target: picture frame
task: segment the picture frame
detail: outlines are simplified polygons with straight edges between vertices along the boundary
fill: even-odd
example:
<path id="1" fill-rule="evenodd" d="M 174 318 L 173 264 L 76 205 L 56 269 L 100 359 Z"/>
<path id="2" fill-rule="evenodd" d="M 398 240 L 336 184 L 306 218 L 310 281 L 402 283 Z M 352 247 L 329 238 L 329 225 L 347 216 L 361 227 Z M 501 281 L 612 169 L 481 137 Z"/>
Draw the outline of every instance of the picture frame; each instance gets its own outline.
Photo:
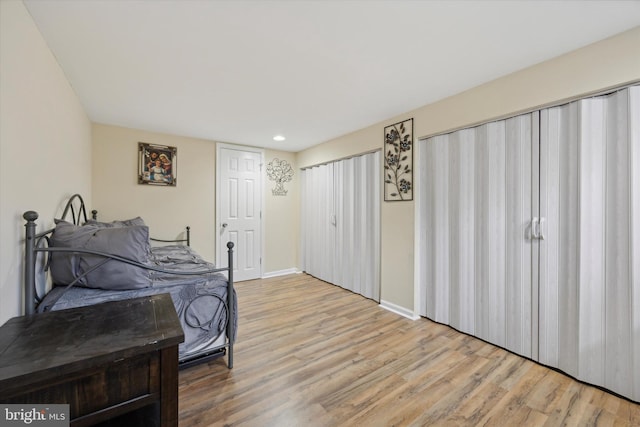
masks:
<path id="1" fill-rule="evenodd" d="M 176 186 L 177 182 L 177 149 L 176 147 L 138 142 L 138 183 L 143 184 L 163 186 Z"/>
<path id="2" fill-rule="evenodd" d="M 384 127 L 384 168 L 383 172 L 384 176 L 384 201 L 409 201 L 413 200 L 413 117 L 404 121 L 400 122 Z"/>

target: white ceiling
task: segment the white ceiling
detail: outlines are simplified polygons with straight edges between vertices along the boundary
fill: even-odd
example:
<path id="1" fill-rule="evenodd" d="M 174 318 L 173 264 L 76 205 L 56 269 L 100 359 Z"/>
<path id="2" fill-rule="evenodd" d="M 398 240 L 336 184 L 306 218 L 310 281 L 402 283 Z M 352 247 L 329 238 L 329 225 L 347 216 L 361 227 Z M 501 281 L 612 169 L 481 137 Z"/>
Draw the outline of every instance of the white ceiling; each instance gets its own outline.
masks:
<path id="1" fill-rule="evenodd" d="M 83 104 L 90 119 L 95 122 L 206 139 L 292 151 L 297 151 L 373 124 L 640 25 L 640 1 L 450 1 L 347 1 L 219 1 L 193 0 L 135 1 L 25 0 L 25 4 Z M 276 134 L 286 135 L 286 142 L 276 142 L 271 139 Z"/>

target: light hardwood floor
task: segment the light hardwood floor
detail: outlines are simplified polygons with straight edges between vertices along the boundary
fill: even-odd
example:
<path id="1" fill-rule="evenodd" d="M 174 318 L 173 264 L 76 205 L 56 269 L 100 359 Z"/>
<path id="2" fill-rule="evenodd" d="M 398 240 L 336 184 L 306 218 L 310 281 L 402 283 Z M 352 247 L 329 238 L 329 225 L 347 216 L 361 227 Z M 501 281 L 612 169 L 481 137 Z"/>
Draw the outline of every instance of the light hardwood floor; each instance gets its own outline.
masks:
<path id="1" fill-rule="evenodd" d="M 242 282 L 236 285 L 239 302 L 239 327 L 233 370 L 228 370 L 223 359 L 181 370 L 179 384 L 179 423 L 181 427 L 226 425 L 271 426 L 486 426 L 640 426 L 640 405 L 625 400 L 440 324 L 424 319 L 413 321 L 380 308 L 375 302 L 303 274 Z"/>

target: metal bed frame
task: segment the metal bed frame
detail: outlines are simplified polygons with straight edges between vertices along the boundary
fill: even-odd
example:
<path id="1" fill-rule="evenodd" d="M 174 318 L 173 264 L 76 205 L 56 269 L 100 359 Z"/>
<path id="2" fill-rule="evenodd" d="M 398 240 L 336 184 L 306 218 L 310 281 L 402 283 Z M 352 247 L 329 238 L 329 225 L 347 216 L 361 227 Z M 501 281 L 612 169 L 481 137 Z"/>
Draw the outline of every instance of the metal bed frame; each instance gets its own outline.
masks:
<path id="1" fill-rule="evenodd" d="M 228 276 L 226 311 L 227 309 L 226 343 L 217 347 L 209 349 L 202 353 L 181 362 L 181 368 L 222 356 L 226 349 L 228 357 L 228 369 L 233 368 L 233 348 L 235 339 L 234 320 L 233 255 L 234 242 L 228 242 L 228 267 L 202 270 L 182 271 L 166 270 L 150 266 L 122 257 L 103 252 L 78 248 L 49 247 L 50 236 L 56 228 L 36 233 L 38 213 L 34 211 L 27 211 L 22 216 L 26 220 L 25 229 L 25 250 L 24 287 L 25 315 L 35 315 L 38 304 L 42 301 L 37 292 L 36 267 L 39 253 L 46 253 L 47 257 L 43 271 L 47 272 L 52 252 L 83 253 L 101 256 L 108 260 L 126 263 L 140 268 L 169 274 L 184 275 L 197 275 L 221 272 L 227 272 Z M 64 209 L 61 220 L 66 220 L 68 213 L 74 225 L 80 225 L 87 221 L 86 207 L 82 198 L 79 194 L 74 194 L 68 201 Z M 190 227 L 186 227 L 186 235 L 185 239 L 167 240 L 149 238 L 153 241 L 165 243 L 185 243 L 190 246 Z M 89 273 L 89 270 L 75 280 L 69 287 Z M 92 219 L 97 219 L 97 211 L 92 209 Z"/>

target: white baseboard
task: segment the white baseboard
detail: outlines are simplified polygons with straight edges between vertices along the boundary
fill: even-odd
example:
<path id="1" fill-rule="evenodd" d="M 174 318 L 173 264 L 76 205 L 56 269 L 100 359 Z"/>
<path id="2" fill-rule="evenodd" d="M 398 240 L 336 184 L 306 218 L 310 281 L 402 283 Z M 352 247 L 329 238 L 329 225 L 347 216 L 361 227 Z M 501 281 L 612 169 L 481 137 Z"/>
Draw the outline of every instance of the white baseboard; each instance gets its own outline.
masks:
<path id="1" fill-rule="evenodd" d="M 381 300 L 379 306 L 387 310 L 407 318 L 411 320 L 416 320 L 420 319 L 420 316 L 414 314 L 414 312 L 401 306 L 395 304 L 387 301 Z"/>
<path id="2" fill-rule="evenodd" d="M 290 268 L 288 269 L 281 270 L 270 272 L 264 273 L 262 276 L 263 279 L 281 276 L 286 275 L 299 273 L 299 271 L 295 268 Z"/>

